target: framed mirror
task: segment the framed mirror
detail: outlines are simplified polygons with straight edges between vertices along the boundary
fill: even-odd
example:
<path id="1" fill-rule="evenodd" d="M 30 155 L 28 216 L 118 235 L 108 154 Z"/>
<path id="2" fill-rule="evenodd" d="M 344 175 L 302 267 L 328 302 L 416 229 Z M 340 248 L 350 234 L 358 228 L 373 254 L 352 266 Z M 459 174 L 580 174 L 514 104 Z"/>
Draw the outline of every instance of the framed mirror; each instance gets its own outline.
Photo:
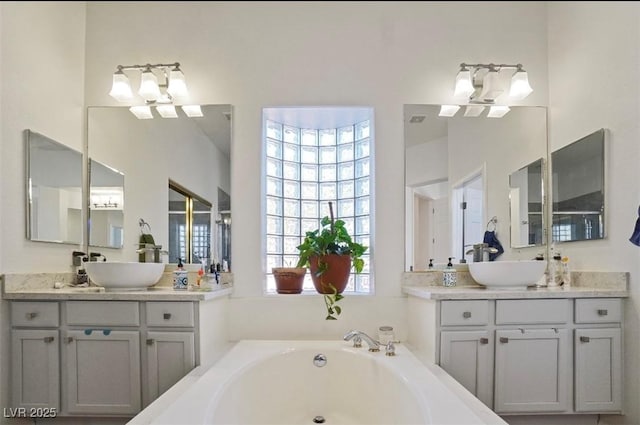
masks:
<path id="1" fill-rule="evenodd" d="M 545 230 L 544 209 L 544 159 L 541 158 L 510 174 L 509 179 L 510 221 L 510 236 L 511 247 L 518 248 L 543 245 Z"/>
<path id="2" fill-rule="evenodd" d="M 552 238 L 554 242 L 564 242 L 599 239 L 605 238 L 605 130 L 601 129 L 551 153 L 552 171 L 553 214 L 552 227 Z"/>
<path id="3" fill-rule="evenodd" d="M 216 203 L 219 187 L 230 193 L 230 178 L 231 123 L 232 105 L 201 105 L 202 117 L 188 117 L 177 107 L 178 118 L 161 118 L 152 107 L 154 119 L 138 119 L 125 107 L 88 107 L 88 153 L 92 160 L 108 165 L 126 176 L 126 183 L 124 187 L 123 232 L 122 250 L 106 256 L 123 261 L 137 261 L 140 235 L 140 218 L 147 224 L 156 245 L 162 246 L 162 251 L 170 251 L 169 181 L 212 203 L 212 214 L 218 211 Z M 222 258 L 216 250 L 219 235 L 216 226 L 211 225 L 211 231 L 203 237 L 210 239 L 200 245 L 209 247 L 212 252 L 209 256 L 202 254 L 197 257 Z M 164 256 L 161 261 L 174 263 L 177 259 Z"/>
<path id="4" fill-rule="evenodd" d="M 26 164 L 27 221 L 26 232 L 27 239 L 35 241 L 76 244 L 80 244 L 82 240 L 82 169 L 83 154 L 41 134 L 25 129 Z"/>
<path id="5" fill-rule="evenodd" d="M 500 118 L 488 118 L 489 105 L 469 105 L 484 108 L 477 117 L 463 106 L 453 117 L 439 116 L 440 105 L 412 105 L 404 105 L 405 175 L 405 271 L 426 270 L 431 257 L 435 264 L 446 264 L 448 257 L 454 257 L 457 264 L 463 258 L 471 262 L 471 255 L 466 254 L 473 244 L 482 242 L 485 231 L 494 230 L 505 251 L 499 259 L 518 259 L 522 248 L 511 247 L 510 220 L 510 174 L 547 156 L 547 108 L 521 106 L 511 107 L 509 112 Z M 540 244 L 547 243 L 543 232 Z M 463 204 L 467 209 L 461 211 Z"/>
<path id="6" fill-rule="evenodd" d="M 124 174 L 117 170 L 90 158 L 89 165 L 89 225 L 89 245 L 97 247 L 122 248 L 124 241 Z"/>

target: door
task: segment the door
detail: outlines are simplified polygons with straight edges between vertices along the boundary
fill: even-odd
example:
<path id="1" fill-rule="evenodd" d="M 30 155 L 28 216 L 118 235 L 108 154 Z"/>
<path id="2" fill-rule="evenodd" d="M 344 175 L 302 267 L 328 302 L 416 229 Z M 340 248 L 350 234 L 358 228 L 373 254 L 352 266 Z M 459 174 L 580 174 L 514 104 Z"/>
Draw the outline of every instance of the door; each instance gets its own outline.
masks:
<path id="1" fill-rule="evenodd" d="M 145 398 L 145 405 L 149 404 L 177 382 L 195 367 L 195 345 L 193 332 L 151 332 L 147 332 L 146 344 L 147 394 Z"/>
<path id="2" fill-rule="evenodd" d="M 480 330 L 476 331 L 441 331 L 440 354 L 440 366 L 455 379 L 486 405 L 491 408 L 493 399 L 493 355 L 492 351 L 493 343 L 490 330 Z"/>
<path id="3" fill-rule="evenodd" d="M 561 412 L 569 409 L 570 362 L 568 329 L 517 329 L 515 330 L 497 330 L 495 346 L 495 409 L 496 413 L 519 412 Z"/>
<path id="4" fill-rule="evenodd" d="M 33 408 L 51 408 L 59 410 L 59 342 L 57 330 L 11 330 L 12 355 L 11 364 L 12 372 L 12 407 L 20 407 L 28 409 Z"/>
<path id="5" fill-rule="evenodd" d="M 603 329 L 576 329 L 574 337 L 575 363 L 575 410 L 579 412 L 616 412 L 622 410 L 622 373 L 621 328 L 605 328 Z"/>
<path id="6" fill-rule="evenodd" d="M 63 392 L 66 396 L 66 408 L 69 413 L 120 414 L 134 414 L 140 411 L 141 406 L 140 369 L 140 331 L 112 331 L 108 329 L 87 329 L 83 330 L 72 330 L 63 332 Z"/>

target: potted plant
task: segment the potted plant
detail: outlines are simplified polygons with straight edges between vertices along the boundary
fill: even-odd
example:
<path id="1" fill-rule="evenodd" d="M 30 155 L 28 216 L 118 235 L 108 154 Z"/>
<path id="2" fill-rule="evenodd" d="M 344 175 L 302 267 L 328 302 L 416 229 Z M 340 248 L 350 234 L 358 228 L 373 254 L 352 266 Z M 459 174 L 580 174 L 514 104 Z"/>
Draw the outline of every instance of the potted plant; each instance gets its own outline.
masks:
<path id="1" fill-rule="evenodd" d="M 306 274 L 306 268 L 302 267 L 273 267 L 272 272 L 276 285 L 276 290 L 278 294 L 300 294 L 303 289 L 304 278 Z"/>
<path id="2" fill-rule="evenodd" d="M 335 304 L 343 298 L 341 294 L 346 287 L 352 267 L 356 273 L 360 273 L 364 266 L 364 261 L 361 257 L 368 248 L 358 243 L 353 241 L 346 228 L 343 220 L 334 220 L 333 203 L 329 202 L 330 217 L 325 216 L 321 221 L 321 228 L 307 232 L 302 244 L 297 247 L 299 251 L 299 259 L 297 267 L 309 267 L 313 283 L 318 293 L 323 294 L 327 310 L 326 320 L 336 320 L 336 316 L 341 313 L 341 307 Z"/>

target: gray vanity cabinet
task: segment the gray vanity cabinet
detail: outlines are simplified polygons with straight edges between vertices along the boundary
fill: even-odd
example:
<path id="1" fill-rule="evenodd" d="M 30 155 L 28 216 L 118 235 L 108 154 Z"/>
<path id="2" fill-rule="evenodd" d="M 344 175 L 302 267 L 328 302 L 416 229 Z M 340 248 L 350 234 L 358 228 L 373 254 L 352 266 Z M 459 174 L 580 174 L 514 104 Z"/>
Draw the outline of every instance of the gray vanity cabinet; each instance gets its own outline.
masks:
<path id="1" fill-rule="evenodd" d="M 59 323 L 58 303 L 52 302 L 13 302 L 10 308 L 11 321 L 13 326 L 11 332 L 11 350 L 12 408 L 21 408 L 30 409 L 45 408 L 59 411 L 60 407 L 59 386 L 60 370 L 59 339 L 58 327 Z"/>
<path id="2" fill-rule="evenodd" d="M 145 384 L 143 390 L 144 405 L 146 406 L 172 386 L 195 367 L 195 311 L 193 302 L 146 302 L 146 311 L 147 330 L 144 335 L 143 362 Z"/>
<path id="3" fill-rule="evenodd" d="M 471 330 L 467 331 L 443 331 L 440 335 L 440 366 L 487 406 L 492 406 L 493 394 L 493 340 L 492 333 L 487 330 Z"/>
<path id="4" fill-rule="evenodd" d="M 586 298 L 433 300 L 409 297 L 410 339 L 417 351 L 423 354 L 426 360 L 435 362 L 468 390 L 497 413 L 507 415 L 557 413 L 622 413 L 622 298 Z"/>
<path id="5" fill-rule="evenodd" d="M 569 386 L 570 380 L 569 331 L 565 329 L 518 329 L 516 330 L 496 330 L 496 340 L 495 400 L 494 411 L 498 413 L 521 412 L 562 412 L 570 410 Z"/>
<path id="6" fill-rule="evenodd" d="M 63 333 L 63 359 L 62 368 L 65 379 L 63 383 L 64 399 L 67 412 L 73 414 L 135 414 L 141 410 L 140 378 L 140 332 L 108 329 L 100 329 L 89 332 L 82 330 L 70 330 Z"/>

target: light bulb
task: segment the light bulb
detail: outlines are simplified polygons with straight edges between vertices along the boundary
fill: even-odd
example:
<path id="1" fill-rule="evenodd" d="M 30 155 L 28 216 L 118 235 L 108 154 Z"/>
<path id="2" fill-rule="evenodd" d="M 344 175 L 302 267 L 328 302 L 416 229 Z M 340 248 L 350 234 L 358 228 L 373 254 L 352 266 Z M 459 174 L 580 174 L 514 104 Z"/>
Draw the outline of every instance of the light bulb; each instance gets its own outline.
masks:
<path id="1" fill-rule="evenodd" d="M 113 74 L 112 88 L 109 95 L 121 102 L 130 101 L 133 97 L 132 92 L 129 80 L 126 74 L 120 69 Z"/>
<path id="2" fill-rule="evenodd" d="M 185 78 L 183 73 L 177 65 L 169 74 L 169 81 L 167 91 L 174 99 L 183 99 L 188 97 L 188 91 L 186 85 Z"/>
<path id="3" fill-rule="evenodd" d="M 520 68 L 512 75 L 511 84 L 509 96 L 514 99 L 519 100 L 526 98 L 533 90 L 530 85 L 528 79 L 528 73 Z"/>
<path id="4" fill-rule="evenodd" d="M 456 77 L 455 87 L 454 92 L 454 97 L 464 97 L 468 98 L 475 90 L 472 82 L 471 71 L 466 68 L 467 67 L 463 67 L 458 73 Z"/>
<path id="5" fill-rule="evenodd" d="M 138 93 L 144 100 L 149 101 L 155 101 L 159 99 L 161 95 L 159 87 L 157 78 L 148 66 L 146 70 L 141 73 L 141 81 L 140 88 Z"/>

